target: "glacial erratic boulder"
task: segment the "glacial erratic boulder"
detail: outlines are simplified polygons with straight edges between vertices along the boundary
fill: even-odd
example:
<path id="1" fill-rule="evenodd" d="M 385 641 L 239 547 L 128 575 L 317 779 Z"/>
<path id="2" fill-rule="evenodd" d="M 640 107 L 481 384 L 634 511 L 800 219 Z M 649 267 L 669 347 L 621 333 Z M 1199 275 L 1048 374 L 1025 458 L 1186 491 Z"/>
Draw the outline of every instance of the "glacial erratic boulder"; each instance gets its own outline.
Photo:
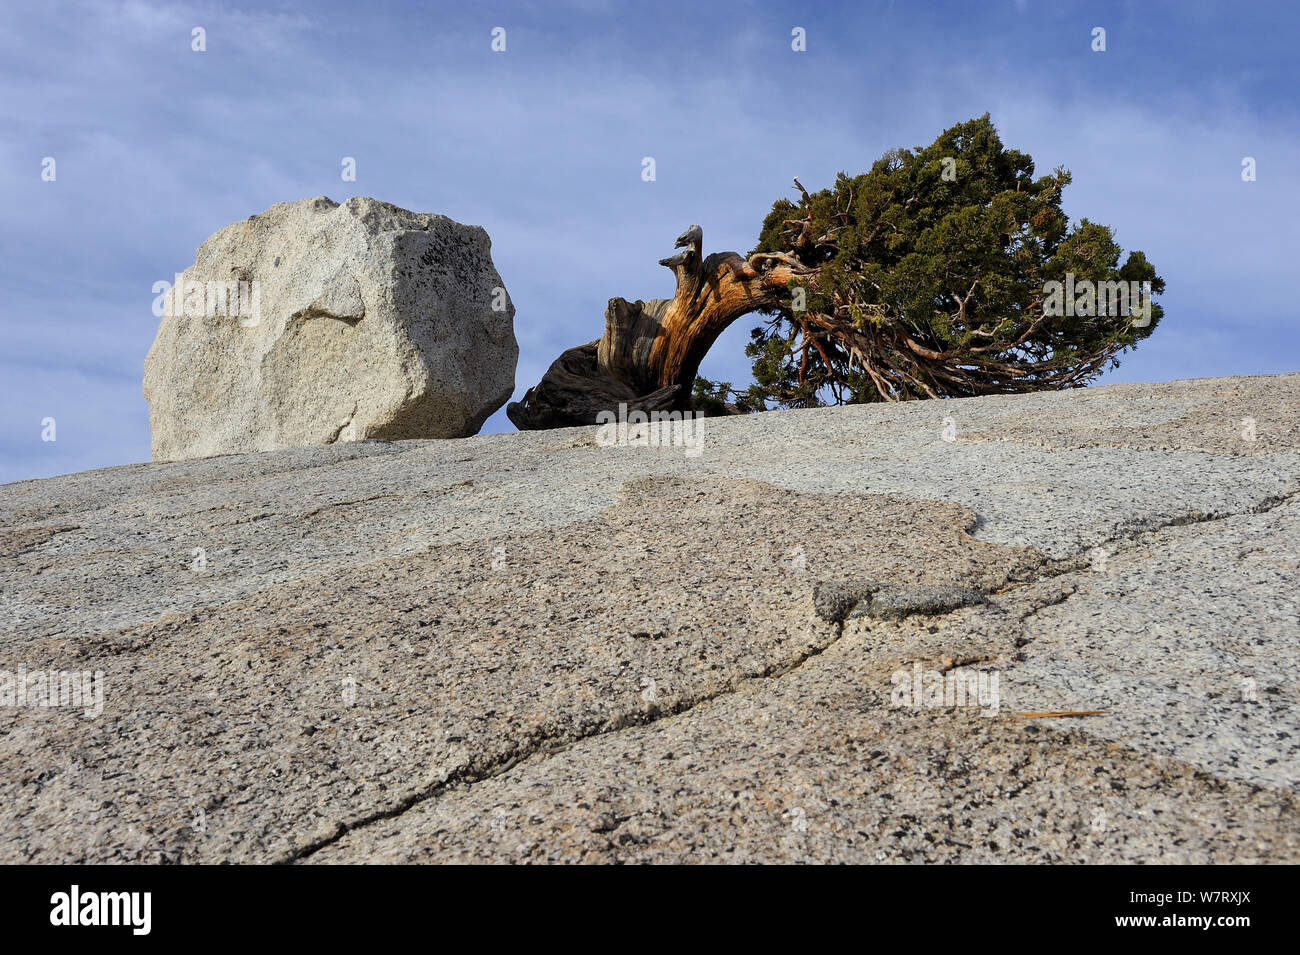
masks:
<path id="1" fill-rule="evenodd" d="M 434 214 L 416 213 L 360 196 L 339 204 L 323 196 L 282 204 L 219 230 L 199 247 L 195 261 L 162 296 L 162 322 L 145 362 L 144 391 L 150 406 L 153 459 L 170 460 L 368 439 L 451 438 L 476 434 L 486 418 L 506 402 L 513 391 L 518 348 L 513 329 L 514 307 L 493 264 L 486 230 Z"/>

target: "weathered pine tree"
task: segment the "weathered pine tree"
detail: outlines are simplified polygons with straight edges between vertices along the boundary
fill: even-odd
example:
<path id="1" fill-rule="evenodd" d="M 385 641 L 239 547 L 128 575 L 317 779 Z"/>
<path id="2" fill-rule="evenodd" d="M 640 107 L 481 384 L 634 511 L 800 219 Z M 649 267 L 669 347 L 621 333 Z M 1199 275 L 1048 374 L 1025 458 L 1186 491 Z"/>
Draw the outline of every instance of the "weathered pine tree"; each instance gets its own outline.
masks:
<path id="1" fill-rule="evenodd" d="M 623 403 L 642 410 L 754 410 L 839 403 L 1011 393 L 1084 385 L 1118 362 L 1117 356 L 1154 331 L 1163 311 L 1150 300 L 1165 287 L 1141 251 L 1123 256 L 1110 228 L 1083 219 L 1073 228 L 1060 206 L 1070 174 L 1062 168 L 1036 179 L 1031 157 L 1004 147 L 987 115 L 946 130 L 929 148 L 888 152 L 863 176 L 838 176 L 833 187 L 811 194 L 795 179 L 799 200 L 777 200 L 748 259 L 731 252 L 703 256 L 702 231 L 693 225 L 676 242 L 681 251 L 662 261 L 677 277 L 675 298 L 645 303 L 611 299 L 603 338 L 567 351 L 508 414 L 520 429 L 595 423 L 595 415 Z M 756 383 L 740 393 L 695 378 L 701 361 L 720 333 L 736 319 L 753 311 L 767 316 L 747 347 Z"/>

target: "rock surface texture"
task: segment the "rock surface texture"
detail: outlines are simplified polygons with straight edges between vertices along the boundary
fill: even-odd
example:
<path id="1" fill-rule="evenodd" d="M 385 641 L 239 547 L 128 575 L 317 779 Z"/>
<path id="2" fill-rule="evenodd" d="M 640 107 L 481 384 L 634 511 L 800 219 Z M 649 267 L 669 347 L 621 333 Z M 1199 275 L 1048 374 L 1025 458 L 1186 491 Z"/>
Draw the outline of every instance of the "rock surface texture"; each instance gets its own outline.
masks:
<path id="1" fill-rule="evenodd" d="M 370 198 L 353 198 L 342 204 L 319 197 L 280 205 L 219 230 L 198 249 L 195 262 L 164 296 L 161 327 L 145 362 L 144 391 L 150 405 L 153 458 L 158 461 L 375 439 L 446 438 L 472 436 L 513 391 L 518 348 L 513 331 L 514 310 L 492 261 L 487 232 L 438 215 L 410 212 Z"/>
<path id="2" fill-rule="evenodd" d="M 596 427 L 443 441 L 367 442 L 96 471 L 0 487 L 0 671 L 103 672 L 103 708 L 0 706 L 0 862 L 350 862 L 367 861 L 644 862 L 1300 862 L 1300 375 L 1115 386 L 1058 394 L 822 409 L 703 421 L 697 455 L 672 446 L 602 446 Z M 970 695 L 942 697 L 961 675 Z"/>

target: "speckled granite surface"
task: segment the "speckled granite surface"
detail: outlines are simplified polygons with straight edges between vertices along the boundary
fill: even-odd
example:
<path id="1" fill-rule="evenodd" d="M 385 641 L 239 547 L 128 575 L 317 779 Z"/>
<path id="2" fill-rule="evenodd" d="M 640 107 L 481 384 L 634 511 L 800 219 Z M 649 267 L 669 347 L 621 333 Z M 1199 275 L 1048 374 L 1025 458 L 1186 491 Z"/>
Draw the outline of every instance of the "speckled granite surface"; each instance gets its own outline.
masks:
<path id="1" fill-rule="evenodd" d="M 433 442 L 369 443 L 116 468 L 0 487 L 0 861 L 1062 861 L 1066 862 L 1295 861 L 1300 858 L 1300 497 L 1300 375 L 1115 386 L 1061 394 L 790 412 L 703 422 L 699 455 L 668 447 L 600 447 L 594 428 Z M 47 671 L 102 676 L 102 704 L 45 707 L 5 697 L 5 680 Z"/>

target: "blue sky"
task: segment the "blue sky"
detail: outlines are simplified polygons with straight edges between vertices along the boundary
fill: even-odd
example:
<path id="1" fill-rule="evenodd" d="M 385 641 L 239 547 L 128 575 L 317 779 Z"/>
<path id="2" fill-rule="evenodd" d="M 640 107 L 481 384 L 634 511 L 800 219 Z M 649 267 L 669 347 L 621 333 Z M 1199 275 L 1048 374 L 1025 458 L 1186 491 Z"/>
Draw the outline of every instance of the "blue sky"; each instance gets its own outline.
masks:
<path id="1" fill-rule="evenodd" d="M 283 200 L 363 195 L 485 226 L 516 311 L 518 397 L 562 350 L 598 336 L 606 299 L 668 296 L 673 277 L 656 263 L 686 224 L 702 224 L 707 251 L 748 250 L 773 199 L 789 195 L 794 174 L 812 190 L 829 184 L 837 171 L 861 172 L 887 148 L 928 144 L 945 127 L 989 111 L 1008 145 L 1033 154 L 1041 173 L 1063 164 L 1075 174 L 1063 204 L 1068 214 L 1111 224 L 1124 248 L 1144 249 L 1168 284 L 1163 325 L 1107 382 L 1300 370 L 1300 317 L 1294 284 L 1300 252 L 1300 120 L 1296 83 L 1300 3 L 1264 2 L 1006 2 L 680 3 L 182 3 L 104 1 L 93 3 L 5 3 L 0 14 L 0 332 L 0 483 L 149 459 L 148 409 L 141 392 L 143 360 L 156 331 L 152 286 L 191 265 L 196 247 L 215 230 Z M 743 346 L 752 323 L 743 318 L 719 340 L 701 371 L 710 378 L 749 381 Z M 357 182 L 340 180 L 345 155 L 357 160 Z M 506 52 L 491 51 L 491 30 L 506 28 Z M 1107 29 L 1105 53 L 1089 48 L 1096 25 Z M 1256 158 L 1257 181 L 1240 179 L 1244 156 Z M 206 52 L 191 51 L 192 28 L 206 29 Z M 795 26 L 806 30 L 807 51 L 790 50 Z M 656 181 L 640 179 L 644 156 L 656 159 Z M 56 159 L 57 180 L 41 181 L 41 162 Z M 41 441 L 46 417 L 57 420 L 57 441 Z M 484 430 L 514 430 L 501 411 Z"/>

